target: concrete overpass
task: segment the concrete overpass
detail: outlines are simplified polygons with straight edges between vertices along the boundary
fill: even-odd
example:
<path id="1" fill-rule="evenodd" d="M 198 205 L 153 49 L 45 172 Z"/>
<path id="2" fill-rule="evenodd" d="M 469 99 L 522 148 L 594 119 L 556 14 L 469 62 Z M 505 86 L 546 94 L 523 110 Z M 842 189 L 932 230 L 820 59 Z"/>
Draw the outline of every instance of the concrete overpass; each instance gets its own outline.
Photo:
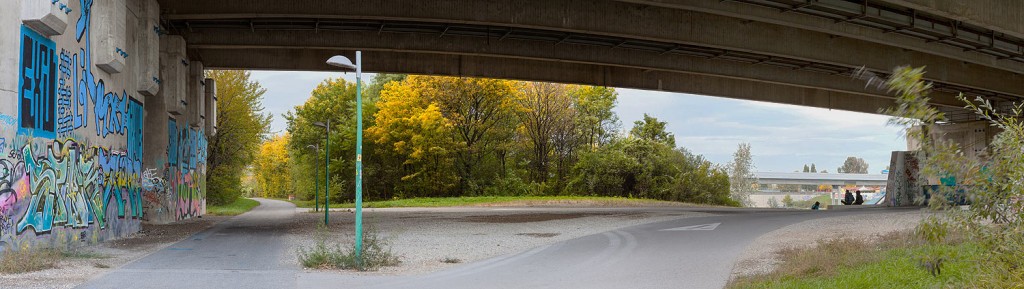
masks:
<path id="1" fill-rule="evenodd" d="M 754 172 L 754 175 L 760 184 L 793 185 L 819 185 L 842 186 L 848 185 L 865 186 L 884 186 L 887 184 L 888 174 L 852 174 L 830 173 L 805 173 L 795 172 L 791 173 L 783 172 Z"/>
<path id="2" fill-rule="evenodd" d="M 323 60 L 334 54 L 367 51 L 364 60 L 367 71 L 492 77 L 576 83 L 681 92 L 874 113 L 892 103 L 888 94 L 850 76 L 861 65 L 880 76 L 900 65 L 928 66 L 929 79 L 936 82 L 935 104 L 960 107 L 952 96 L 958 92 L 985 96 L 997 101 L 1017 100 L 1024 95 L 1024 27 L 1019 23 L 1024 4 L 1004 1 L 973 1 L 968 5 L 953 1 L 744 0 L 740 1 L 657 0 L 593 1 L 558 0 L 544 1 L 313 1 L 214 1 L 161 1 L 161 18 L 168 33 L 184 36 L 192 59 L 201 61 L 209 68 L 329 70 Z"/>

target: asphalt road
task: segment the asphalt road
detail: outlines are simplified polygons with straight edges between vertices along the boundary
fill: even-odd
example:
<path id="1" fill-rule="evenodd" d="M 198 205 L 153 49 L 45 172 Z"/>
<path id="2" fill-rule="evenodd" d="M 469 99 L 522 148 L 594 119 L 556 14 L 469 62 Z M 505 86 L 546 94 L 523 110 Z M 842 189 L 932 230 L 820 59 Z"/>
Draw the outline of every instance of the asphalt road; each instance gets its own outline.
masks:
<path id="1" fill-rule="evenodd" d="M 83 285 L 79 288 L 420 288 L 721 288 L 726 284 L 735 261 L 749 243 L 759 236 L 787 225 L 815 218 L 865 213 L 869 211 L 789 211 L 695 208 L 690 210 L 721 214 L 717 216 L 680 219 L 625 228 L 565 241 L 519 253 L 466 264 L 447 270 L 420 276 L 370 276 L 350 273 L 308 272 L 279 261 L 288 249 L 284 247 L 284 225 L 295 210 L 290 203 L 260 199 L 262 205 L 251 212 L 234 218 Z"/>

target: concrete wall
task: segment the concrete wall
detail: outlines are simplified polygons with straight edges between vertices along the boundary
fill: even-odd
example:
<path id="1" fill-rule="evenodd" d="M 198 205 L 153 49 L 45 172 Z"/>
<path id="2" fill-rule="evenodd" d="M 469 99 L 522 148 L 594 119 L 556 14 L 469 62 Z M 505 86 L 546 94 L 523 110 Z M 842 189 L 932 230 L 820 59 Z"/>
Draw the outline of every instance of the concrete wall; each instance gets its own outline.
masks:
<path id="1" fill-rule="evenodd" d="M 202 124 L 196 120 L 168 115 L 159 84 L 188 86 L 188 75 L 162 75 L 161 65 L 157 61 L 160 50 L 159 6 L 155 0 L 8 0 L 0 11 L 0 252 L 35 247 L 67 247 L 127 236 L 138 231 L 144 221 L 167 222 L 200 215 L 204 212 L 206 139 Z M 206 98 L 200 85 L 196 99 Z M 183 110 L 186 115 L 189 108 L 202 110 L 202 106 L 187 106 Z M 178 99 L 186 99 L 186 95 L 173 95 Z M 174 71 L 187 74 L 188 68 Z M 179 60 L 172 65 L 185 65 Z"/>

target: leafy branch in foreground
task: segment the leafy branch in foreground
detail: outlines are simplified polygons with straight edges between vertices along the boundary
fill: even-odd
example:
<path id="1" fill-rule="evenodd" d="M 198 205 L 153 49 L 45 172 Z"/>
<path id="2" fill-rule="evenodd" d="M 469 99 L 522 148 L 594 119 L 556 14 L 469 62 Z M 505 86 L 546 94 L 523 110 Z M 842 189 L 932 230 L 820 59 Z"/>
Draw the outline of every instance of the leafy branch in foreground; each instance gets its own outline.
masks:
<path id="1" fill-rule="evenodd" d="M 933 191 L 928 202 L 930 208 L 946 212 L 924 220 L 915 232 L 933 244 L 942 243 L 954 230 L 964 233 L 968 239 L 978 243 L 989 255 L 977 262 L 978 276 L 966 281 L 970 287 L 993 288 L 1021 288 L 1024 284 L 1024 217 L 1024 182 L 1024 149 L 1024 126 L 1021 122 L 1022 104 L 1015 104 L 1008 111 L 1001 111 L 989 101 L 979 97 L 971 99 L 961 94 L 957 98 L 965 103 L 964 108 L 975 113 L 989 125 L 999 130 L 984 153 L 977 157 L 968 156 L 956 142 L 947 139 L 931 129 L 949 123 L 944 114 L 936 108 L 928 104 L 931 84 L 923 80 L 924 68 L 898 67 L 884 83 L 896 95 L 897 106 L 881 111 L 893 116 L 889 123 L 908 128 L 907 138 L 921 144 L 916 154 L 920 166 L 918 180 L 939 179 L 946 180 Z M 923 259 L 930 260 L 949 259 L 944 252 L 926 250 Z M 971 205 L 961 208 L 956 200 L 961 197 Z"/>

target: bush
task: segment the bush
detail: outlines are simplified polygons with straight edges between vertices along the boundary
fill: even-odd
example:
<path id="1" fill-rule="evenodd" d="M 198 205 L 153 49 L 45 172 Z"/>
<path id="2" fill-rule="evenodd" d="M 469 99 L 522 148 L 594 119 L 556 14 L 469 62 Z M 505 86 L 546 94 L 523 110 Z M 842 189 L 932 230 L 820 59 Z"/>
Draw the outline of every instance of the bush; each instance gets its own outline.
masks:
<path id="1" fill-rule="evenodd" d="M 215 170 L 207 173 L 207 203 L 210 205 L 221 206 L 229 204 L 235 201 L 242 193 L 241 180 L 239 171 L 234 171 L 222 166 Z"/>
<path id="2" fill-rule="evenodd" d="M 377 270 L 381 267 L 398 265 L 400 261 L 397 256 L 393 255 L 386 240 L 380 237 L 378 233 L 370 228 L 366 228 L 363 235 L 363 243 L 362 254 L 357 258 L 354 248 L 354 244 L 347 244 L 346 249 L 342 248 L 341 244 L 329 241 L 330 235 L 326 227 L 321 225 L 318 229 L 315 239 L 315 245 L 311 248 L 298 248 L 298 255 L 299 261 L 305 268 L 336 269 L 353 269 L 361 271 Z"/>

